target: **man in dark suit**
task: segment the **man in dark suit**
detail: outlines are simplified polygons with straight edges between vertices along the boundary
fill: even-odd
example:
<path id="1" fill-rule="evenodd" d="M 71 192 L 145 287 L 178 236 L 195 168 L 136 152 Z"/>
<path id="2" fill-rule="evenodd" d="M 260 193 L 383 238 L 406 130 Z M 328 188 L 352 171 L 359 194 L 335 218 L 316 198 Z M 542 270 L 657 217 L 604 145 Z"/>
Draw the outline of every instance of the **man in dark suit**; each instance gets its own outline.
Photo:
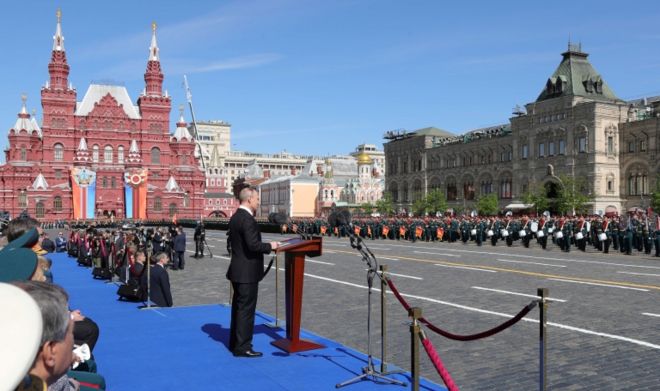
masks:
<path id="1" fill-rule="evenodd" d="M 42 235 L 43 239 L 42 240 L 41 247 L 49 253 L 51 253 L 55 252 L 55 243 L 49 238 L 48 234 L 44 232 Z"/>
<path id="2" fill-rule="evenodd" d="M 231 323 L 229 348 L 236 357 L 260 357 L 263 353 L 252 350 L 252 342 L 259 281 L 264 277 L 264 256 L 279 247 L 277 242 L 263 243 L 254 215 L 259 205 L 259 194 L 255 189 L 245 188 L 239 194 L 240 207 L 231 218 L 229 224 L 231 250 L 231 261 L 226 276 L 231 281 L 233 289 Z"/>
<path id="3" fill-rule="evenodd" d="M 175 253 L 174 265 L 172 269 L 175 270 L 179 269 L 183 270 L 185 266 L 185 258 L 184 256 L 186 248 L 186 236 L 181 226 L 176 227 L 176 235 L 173 240 L 173 249 Z"/>
<path id="4" fill-rule="evenodd" d="M 149 297 L 147 297 L 147 291 L 148 287 L 147 282 L 147 273 L 142 273 L 140 284 L 143 297 L 149 299 L 155 304 L 160 307 L 171 307 L 173 304 L 168 273 L 165 267 L 169 261 L 169 257 L 165 252 L 161 252 L 153 256 L 156 264 L 150 268 L 150 280 Z"/>

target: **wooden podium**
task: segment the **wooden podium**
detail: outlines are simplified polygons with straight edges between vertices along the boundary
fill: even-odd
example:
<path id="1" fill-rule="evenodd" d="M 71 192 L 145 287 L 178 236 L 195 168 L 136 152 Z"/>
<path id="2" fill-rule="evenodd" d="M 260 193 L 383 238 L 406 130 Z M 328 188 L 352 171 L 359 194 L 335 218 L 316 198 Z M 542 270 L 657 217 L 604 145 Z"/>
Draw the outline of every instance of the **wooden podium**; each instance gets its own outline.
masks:
<path id="1" fill-rule="evenodd" d="M 301 313 L 302 307 L 304 274 L 305 256 L 314 257 L 322 255 L 322 237 L 315 237 L 310 240 L 304 240 L 298 237 L 282 242 L 280 248 L 279 246 L 276 253 L 285 253 L 285 291 L 286 313 L 286 337 L 272 342 L 271 344 L 289 353 L 311 350 L 325 347 L 325 346 L 306 340 L 300 339 Z"/>

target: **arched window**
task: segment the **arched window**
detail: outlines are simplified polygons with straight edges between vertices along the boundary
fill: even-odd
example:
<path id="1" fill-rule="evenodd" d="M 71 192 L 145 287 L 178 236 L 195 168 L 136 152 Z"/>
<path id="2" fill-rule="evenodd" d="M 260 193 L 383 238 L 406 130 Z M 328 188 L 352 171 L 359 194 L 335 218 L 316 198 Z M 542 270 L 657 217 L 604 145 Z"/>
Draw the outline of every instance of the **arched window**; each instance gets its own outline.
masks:
<path id="1" fill-rule="evenodd" d="M 62 197 L 60 196 L 55 196 L 53 202 L 53 207 L 54 211 L 58 212 L 62 211 Z"/>
<path id="2" fill-rule="evenodd" d="M 189 205 L 189 196 L 188 194 L 184 194 L 183 199 L 183 205 L 184 207 L 188 207 Z"/>
<path id="3" fill-rule="evenodd" d="M 104 149 L 104 163 L 110 163 L 110 165 L 113 161 L 113 148 L 110 146 L 106 146 Z"/>
<path id="4" fill-rule="evenodd" d="M 471 180 L 465 180 L 463 184 L 463 195 L 466 200 L 474 200 L 475 196 L 475 192 L 474 185 Z"/>
<path id="5" fill-rule="evenodd" d="M 154 200 L 154 210 L 157 211 L 161 211 L 162 209 L 162 201 L 160 197 L 155 197 Z"/>
<path id="6" fill-rule="evenodd" d="M 45 214 L 45 209 L 43 201 L 38 201 L 35 206 L 35 214 L 37 218 L 43 218 Z"/>
<path id="7" fill-rule="evenodd" d="M 20 152 L 19 159 L 24 161 L 27 160 L 27 150 L 25 146 L 21 146 L 20 148 Z"/>
<path id="8" fill-rule="evenodd" d="M 102 186 L 100 187 L 104 188 L 107 188 L 108 184 L 107 183 L 107 177 L 103 176 L 105 177 L 102 177 Z"/>
<path id="9" fill-rule="evenodd" d="M 63 161 L 64 157 L 64 148 L 62 144 L 58 143 L 54 145 L 54 161 L 59 162 Z"/>
<path id="10" fill-rule="evenodd" d="M 113 177 L 111 177 L 111 188 L 113 188 L 113 190 L 116 186 L 116 179 L 113 175 Z"/>
<path id="11" fill-rule="evenodd" d="M 500 180 L 500 185 L 499 198 L 506 199 L 512 198 L 512 179 L 509 177 Z"/>
<path id="12" fill-rule="evenodd" d="M 177 207 L 176 203 L 171 203 L 169 206 L 169 216 L 172 217 L 177 213 Z"/>
<path id="13" fill-rule="evenodd" d="M 93 147 L 92 156 L 92 160 L 94 163 L 98 163 L 99 161 L 99 147 L 98 145 L 94 145 Z"/>
<path id="14" fill-rule="evenodd" d="M 123 164 L 124 162 L 124 148 L 123 146 L 119 146 L 118 149 L 117 161 L 119 164 Z"/>
<path id="15" fill-rule="evenodd" d="M 28 198 L 27 200 L 27 195 L 25 191 L 26 190 L 21 190 L 21 191 L 18 197 L 18 207 L 22 209 L 23 209 L 27 208 Z"/>
<path id="16" fill-rule="evenodd" d="M 156 147 L 153 147 L 151 150 L 151 163 L 154 164 L 160 164 L 160 149 Z"/>
<path id="17" fill-rule="evenodd" d="M 453 179 L 447 181 L 447 200 L 449 201 L 453 201 L 457 200 L 457 188 L 456 184 Z"/>

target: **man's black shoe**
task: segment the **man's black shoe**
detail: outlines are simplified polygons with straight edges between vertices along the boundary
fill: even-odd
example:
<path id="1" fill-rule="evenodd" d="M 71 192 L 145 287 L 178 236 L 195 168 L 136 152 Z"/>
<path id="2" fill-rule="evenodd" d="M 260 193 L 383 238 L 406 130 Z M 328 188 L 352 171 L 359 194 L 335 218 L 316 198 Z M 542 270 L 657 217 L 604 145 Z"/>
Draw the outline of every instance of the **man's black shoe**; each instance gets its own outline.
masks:
<path id="1" fill-rule="evenodd" d="M 263 356 L 263 353 L 254 351 L 252 350 L 247 350 L 243 352 L 233 352 L 233 355 L 236 357 L 242 357 L 255 358 Z"/>

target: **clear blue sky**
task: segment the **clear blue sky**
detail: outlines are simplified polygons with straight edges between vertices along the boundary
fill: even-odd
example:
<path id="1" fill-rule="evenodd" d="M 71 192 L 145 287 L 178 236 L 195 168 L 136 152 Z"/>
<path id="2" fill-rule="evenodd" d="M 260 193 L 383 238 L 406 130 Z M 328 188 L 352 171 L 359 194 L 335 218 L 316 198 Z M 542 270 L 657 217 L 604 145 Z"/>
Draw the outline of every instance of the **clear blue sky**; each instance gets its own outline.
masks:
<path id="1" fill-rule="evenodd" d="M 411 130 L 432 125 L 458 134 L 474 128 L 508 122 L 513 106 L 534 101 L 558 63 L 570 37 L 589 53 L 593 64 L 620 99 L 660 94 L 660 1 L 619 2 L 609 1 L 399 1 L 377 0 L 349 1 L 336 0 L 138 1 L 39 1 L 3 3 L 0 111 L 4 132 L 0 139 L 3 150 L 7 144 L 6 134 L 16 119 L 22 93 L 28 94 L 28 109 L 36 108 L 41 119 L 40 88 L 48 78 L 47 67 L 51 51 L 57 5 L 62 8 L 65 45 L 71 70 L 70 78 L 81 100 L 91 80 L 114 80 L 125 84 L 134 102 L 144 85 L 143 76 L 147 60 L 152 21 L 157 21 L 161 61 L 165 76 L 165 87 L 173 98 L 172 127 L 178 116 L 177 106 L 185 102 L 181 75 L 188 74 L 198 120 L 221 119 L 231 122 L 234 149 L 273 153 L 282 150 L 307 154 L 349 153 L 363 141 L 381 146 L 384 131 L 400 128 Z"/>

